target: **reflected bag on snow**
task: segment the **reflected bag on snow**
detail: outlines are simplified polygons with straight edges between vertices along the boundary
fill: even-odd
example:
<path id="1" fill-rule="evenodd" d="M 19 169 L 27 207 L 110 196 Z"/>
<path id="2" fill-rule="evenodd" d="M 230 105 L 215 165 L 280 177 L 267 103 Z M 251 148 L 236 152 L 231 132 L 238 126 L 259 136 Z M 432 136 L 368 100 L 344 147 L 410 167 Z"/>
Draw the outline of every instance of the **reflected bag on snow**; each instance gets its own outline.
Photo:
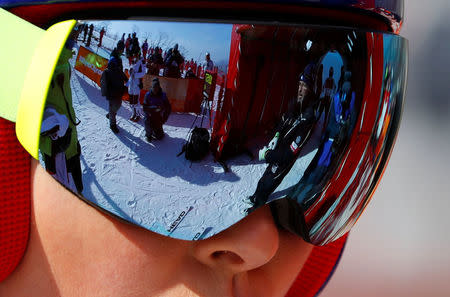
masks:
<path id="1" fill-rule="evenodd" d="M 187 160 L 196 161 L 202 160 L 209 152 L 210 140 L 210 136 L 208 130 L 205 128 L 200 128 L 196 126 L 192 131 L 188 142 L 183 146 L 183 150 L 185 154 L 185 157 Z"/>

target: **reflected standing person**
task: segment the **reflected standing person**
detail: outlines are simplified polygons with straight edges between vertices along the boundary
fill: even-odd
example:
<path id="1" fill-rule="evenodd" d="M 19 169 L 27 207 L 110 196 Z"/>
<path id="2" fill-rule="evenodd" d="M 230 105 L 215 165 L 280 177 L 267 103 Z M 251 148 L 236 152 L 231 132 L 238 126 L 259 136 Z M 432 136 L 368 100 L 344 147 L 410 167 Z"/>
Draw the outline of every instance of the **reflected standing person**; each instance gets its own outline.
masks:
<path id="1" fill-rule="evenodd" d="M 213 71 L 214 69 L 214 63 L 211 59 L 210 57 L 210 53 L 208 51 L 205 56 L 205 60 L 202 65 L 203 70 L 206 71 Z"/>
<path id="2" fill-rule="evenodd" d="M 116 134 L 120 132 L 119 131 L 116 121 L 116 115 L 121 106 L 122 101 L 122 97 L 126 89 L 124 85 L 128 79 L 120 67 L 119 61 L 113 56 L 108 63 L 107 69 L 102 73 L 101 82 L 101 91 L 103 96 L 105 96 L 108 101 L 109 107 L 109 112 L 106 116 L 109 120 L 110 129 Z"/>
<path id="3" fill-rule="evenodd" d="M 144 44 L 143 42 L 141 49 L 142 47 L 142 55 L 145 62 L 147 60 L 148 44 L 147 39 L 145 39 Z"/>
<path id="4" fill-rule="evenodd" d="M 165 70 L 164 76 L 170 77 L 173 78 L 180 78 L 181 76 L 180 67 L 183 63 L 184 62 L 184 58 L 181 54 L 178 49 L 178 44 L 174 44 L 176 45 L 168 51 L 166 56 L 164 60 Z"/>
<path id="5" fill-rule="evenodd" d="M 119 41 L 116 46 L 111 53 L 110 58 L 110 59 L 114 57 L 117 61 L 119 65 L 120 70 L 123 71 L 123 64 L 122 59 L 121 57 L 124 51 L 124 45 L 123 40 L 119 40 Z"/>
<path id="6" fill-rule="evenodd" d="M 100 32 L 99 41 L 98 47 L 101 47 L 102 45 L 102 43 L 103 37 L 106 32 L 105 28 L 103 26 Z"/>
<path id="7" fill-rule="evenodd" d="M 88 33 L 88 28 L 89 30 L 88 25 L 89 24 L 85 23 L 83 25 L 83 30 L 84 34 L 83 39 L 83 44 L 86 40 L 87 35 Z"/>
<path id="8" fill-rule="evenodd" d="M 333 67 L 329 67 L 329 75 L 327 79 L 326 79 L 324 83 L 323 88 L 324 95 L 321 101 L 321 107 L 319 111 L 319 115 L 320 114 L 324 111 L 325 111 L 325 120 L 326 122 L 329 112 L 330 108 L 331 100 L 333 97 L 336 90 L 336 85 L 335 81 L 333 77 L 334 73 L 334 71 Z"/>
<path id="9" fill-rule="evenodd" d="M 81 167 L 80 163 L 81 149 L 78 139 L 76 126 L 80 123 L 76 117 L 72 102 L 72 93 L 70 84 L 71 72 L 69 61 L 73 55 L 72 48 L 76 42 L 70 37 L 67 41 L 62 51 L 54 71 L 47 97 L 46 106 L 44 113 L 44 121 L 41 127 L 40 151 L 43 156 L 46 170 L 56 177 L 58 180 L 62 180 L 67 187 L 72 189 L 75 185 L 75 191 L 81 194 L 83 187 Z"/>
<path id="10" fill-rule="evenodd" d="M 87 40 L 86 46 L 89 47 L 91 42 L 92 36 L 93 34 L 94 26 L 92 23 L 89 27 L 88 39 Z"/>
<path id="11" fill-rule="evenodd" d="M 147 60 L 147 73 L 153 75 L 159 75 L 160 70 L 163 66 L 164 62 L 163 63 L 163 58 L 161 54 L 160 49 L 159 47 L 156 47 L 153 52 L 149 57 Z"/>
<path id="12" fill-rule="evenodd" d="M 127 83 L 129 98 L 129 103 L 131 107 L 132 111 L 132 115 L 130 119 L 131 121 L 138 122 L 140 118 L 139 113 L 138 115 L 136 107 L 139 103 L 139 97 L 142 86 L 142 79 L 146 73 L 146 69 L 144 63 L 143 58 L 140 57 L 140 54 L 135 55 L 137 56 L 132 57 L 132 64 L 130 68 L 130 75 L 129 79 Z"/>

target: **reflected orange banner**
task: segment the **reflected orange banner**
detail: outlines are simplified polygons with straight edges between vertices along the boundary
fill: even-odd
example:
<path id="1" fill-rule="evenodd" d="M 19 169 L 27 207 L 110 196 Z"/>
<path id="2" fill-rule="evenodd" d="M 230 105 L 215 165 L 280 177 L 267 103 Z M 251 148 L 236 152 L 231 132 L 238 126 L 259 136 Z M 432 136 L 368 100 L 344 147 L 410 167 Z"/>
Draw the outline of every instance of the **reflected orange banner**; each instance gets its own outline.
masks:
<path id="1" fill-rule="evenodd" d="M 89 78 L 100 86 L 100 80 L 102 73 L 106 68 L 108 63 L 108 60 L 94 53 L 88 49 L 82 46 L 80 46 L 77 57 L 75 67 L 76 71 L 77 70 L 81 73 Z"/>

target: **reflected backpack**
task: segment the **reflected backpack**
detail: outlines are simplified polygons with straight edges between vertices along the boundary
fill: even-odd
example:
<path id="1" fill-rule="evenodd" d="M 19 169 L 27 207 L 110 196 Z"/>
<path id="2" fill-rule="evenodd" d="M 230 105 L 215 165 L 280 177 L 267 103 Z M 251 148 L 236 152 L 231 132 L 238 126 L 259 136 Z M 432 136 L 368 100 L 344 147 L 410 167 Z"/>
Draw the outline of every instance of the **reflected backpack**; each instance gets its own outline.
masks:
<path id="1" fill-rule="evenodd" d="M 208 153 L 210 149 L 210 136 L 208 130 L 205 128 L 200 128 L 196 126 L 192 131 L 188 141 L 183 147 L 183 149 L 180 154 L 184 152 L 186 160 L 197 161 L 202 160 Z"/>

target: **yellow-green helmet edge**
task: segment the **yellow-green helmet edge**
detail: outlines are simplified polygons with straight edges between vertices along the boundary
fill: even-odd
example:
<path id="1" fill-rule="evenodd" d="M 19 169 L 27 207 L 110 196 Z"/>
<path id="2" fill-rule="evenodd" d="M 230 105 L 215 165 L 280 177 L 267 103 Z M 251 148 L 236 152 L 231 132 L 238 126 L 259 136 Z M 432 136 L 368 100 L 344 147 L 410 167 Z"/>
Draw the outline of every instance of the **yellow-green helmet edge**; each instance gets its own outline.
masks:
<path id="1" fill-rule="evenodd" d="M 23 147 L 36 159 L 38 159 L 39 142 L 42 117 L 49 86 L 62 49 L 65 43 L 76 23 L 75 19 L 58 23 L 52 26 L 42 34 L 33 53 L 24 82 L 17 111 L 16 126 L 16 133 L 19 140 Z"/>

